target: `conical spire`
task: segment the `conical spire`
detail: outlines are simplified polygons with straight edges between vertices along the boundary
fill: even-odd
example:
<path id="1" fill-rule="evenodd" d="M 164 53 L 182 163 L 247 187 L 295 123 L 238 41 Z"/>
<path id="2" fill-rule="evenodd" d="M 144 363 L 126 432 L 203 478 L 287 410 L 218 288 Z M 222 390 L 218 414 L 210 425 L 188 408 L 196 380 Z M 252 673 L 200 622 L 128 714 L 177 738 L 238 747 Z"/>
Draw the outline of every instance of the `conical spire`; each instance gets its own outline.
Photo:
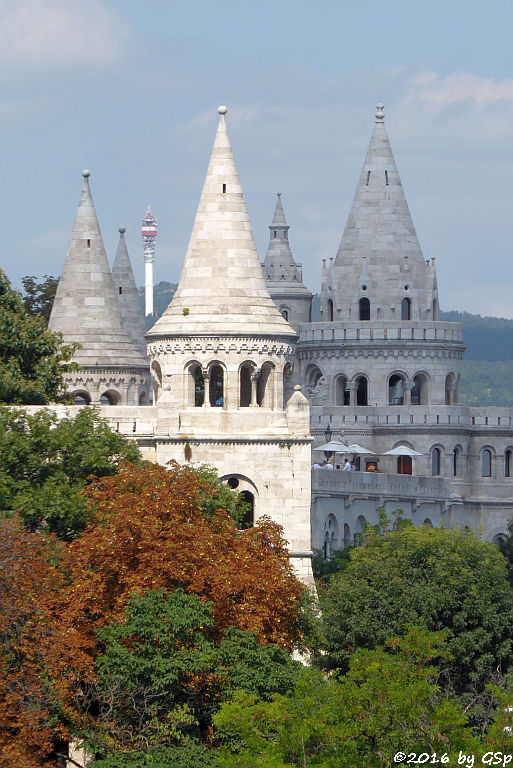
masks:
<path id="1" fill-rule="evenodd" d="M 278 227 L 284 226 L 288 229 L 281 200 L 281 193 L 277 192 L 277 200 L 273 219 L 271 227 L 275 226 Z"/>
<path id="2" fill-rule="evenodd" d="M 379 307 L 381 312 L 392 313 L 390 308 L 400 304 L 402 296 L 411 296 L 414 301 L 416 313 L 424 311 L 425 303 L 426 267 L 384 124 L 384 107 L 380 102 L 376 109 L 374 128 L 349 215 L 333 267 L 333 278 L 337 305 L 347 312 L 349 307 L 363 295 L 367 295 L 373 307 Z M 366 294 L 362 293 L 362 276 L 365 272 Z"/>
<path id="3" fill-rule="evenodd" d="M 89 171 L 83 171 L 83 187 L 65 261 L 56 294 L 49 323 L 51 329 L 62 333 L 66 343 L 79 342 L 82 348 L 76 352 L 73 359 L 81 366 L 96 367 L 146 367 L 147 363 L 135 346 L 124 328 L 121 315 L 89 186 Z"/>
<path id="4" fill-rule="evenodd" d="M 220 120 L 178 288 L 170 305 L 146 336 L 153 337 L 179 335 L 296 336 L 294 331 L 279 313 L 267 290 L 260 265 L 244 197 L 237 170 L 225 121 L 226 107 L 219 107 Z"/>
<path id="5" fill-rule="evenodd" d="M 277 193 L 277 200 L 272 223 L 269 227 L 270 233 L 269 245 L 263 266 L 264 274 L 270 293 L 274 298 L 275 289 L 282 293 L 286 283 L 288 288 L 292 288 L 294 292 L 309 292 L 302 282 L 301 265 L 296 264 L 292 254 L 288 237 L 289 225 L 287 224 L 281 200 L 281 193 Z"/>
<path id="6" fill-rule="evenodd" d="M 375 125 L 354 198 L 351 210 L 337 255 L 336 264 L 348 256 L 363 254 L 388 261 L 390 257 L 407 256 L 412 260 L 424 262 L 421 250 L 405 196 L 384 123 L 384 107 L 380 102 L 376 108 Z"/>
<path id="7" fill-rule="evenodd" d="M 119 230 L 120 236 L 116 255 L 112 270 L 112 278 L 116 295 L 118 299 L 125 328 L 141 353 L 146 356 L 146 344 L 144 337 L 146 330 L 145 318 L 141 306 L 124 235 L 126 230 L 122 226 Z"/>

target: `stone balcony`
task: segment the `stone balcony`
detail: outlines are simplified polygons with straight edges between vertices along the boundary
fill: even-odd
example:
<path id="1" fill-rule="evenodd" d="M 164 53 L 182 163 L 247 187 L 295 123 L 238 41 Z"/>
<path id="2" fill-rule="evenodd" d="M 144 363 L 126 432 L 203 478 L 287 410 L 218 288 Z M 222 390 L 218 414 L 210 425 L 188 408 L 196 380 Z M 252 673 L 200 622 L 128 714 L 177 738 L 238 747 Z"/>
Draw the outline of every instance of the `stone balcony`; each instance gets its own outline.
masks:
<path id="1" fill-rule="evenodd" d="M 349 344 L 366 342 L 384 344 L 395 344 L 399 341 L 403 342 L 426 343 L 463 344 L 463 332 L 461 323 L 435 321 L 387 321 L 386 323 L 378 321 L 337 321 L 335 322 L 320 322 L 303 324 L 300 332 L 299 349 L 306 349 L 311 345 Z"/>

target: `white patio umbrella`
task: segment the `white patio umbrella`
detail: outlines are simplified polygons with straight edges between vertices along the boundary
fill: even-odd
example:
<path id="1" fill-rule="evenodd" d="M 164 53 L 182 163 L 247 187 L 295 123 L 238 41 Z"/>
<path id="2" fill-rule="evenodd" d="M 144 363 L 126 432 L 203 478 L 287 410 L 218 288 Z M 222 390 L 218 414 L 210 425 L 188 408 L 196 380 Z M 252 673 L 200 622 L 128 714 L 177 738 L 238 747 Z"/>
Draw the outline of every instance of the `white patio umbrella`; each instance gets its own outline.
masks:
<path id="1" fill-rule="evenodd" d="M 345 444 L 339 441 L 335 440 L 331 440 L 331 441 L 320 446 L 313 448 L 314 451 L 323 451 L 335 453 L 350 453 L 349 447 Z"/>
<path id="2" fill-rule="evenodd" d="M 423 454 L 412 449 L 404 445 L 400 445 L 384 453 L 383 455 L 408 456 L 421 456 L 425 454 Z"/>
<path id="3" fill-rule="evenodd" d="M 370 455 L 374 455 L 376 453 L 356 443 L 351 443 L 353 444 L 348 445 L 347 449 L 349 453 L 356 454 L 366 455 L 366 454 Z"/>

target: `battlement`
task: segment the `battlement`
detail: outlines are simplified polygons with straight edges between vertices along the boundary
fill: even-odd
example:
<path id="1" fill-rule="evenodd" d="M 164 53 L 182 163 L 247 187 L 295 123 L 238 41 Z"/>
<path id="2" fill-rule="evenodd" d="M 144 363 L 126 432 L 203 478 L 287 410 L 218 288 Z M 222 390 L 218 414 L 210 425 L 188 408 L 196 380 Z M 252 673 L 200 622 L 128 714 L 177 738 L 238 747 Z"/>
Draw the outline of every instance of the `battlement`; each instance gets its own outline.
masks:
<path id="1" fill-rule="evenodd" d="M 382 323 L 378 321 L 345 321 L 343 322 L 319 322 L 302 324 L 300 331 L 299 348 L 313 344 L 332 344 L 371 343 L 394 344 L 398 342 L 463 344 L 463 332 L 461 323 L 433 321 L 399 321 Z"/>

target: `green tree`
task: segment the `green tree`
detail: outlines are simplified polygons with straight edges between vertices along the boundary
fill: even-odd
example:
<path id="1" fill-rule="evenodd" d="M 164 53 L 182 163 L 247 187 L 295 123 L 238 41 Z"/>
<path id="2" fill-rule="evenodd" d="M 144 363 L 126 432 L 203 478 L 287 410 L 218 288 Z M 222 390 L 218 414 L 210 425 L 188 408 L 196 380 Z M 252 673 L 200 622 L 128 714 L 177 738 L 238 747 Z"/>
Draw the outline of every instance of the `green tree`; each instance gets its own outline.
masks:
<path id="1" fill-rule="evenodd" d="M 140 461 L 139 451 L 136 445 L 117 433 L 113 432 L 95 408 L 83 408 L 75 418 L 67 417 L 59 421 L 54 412 L 43 409 L 31 415 L 22 409 L 0 408 L 0 510 L 6 512 L 17 510 L 26 526 L 31 530 L 44 529 L 55 533 L 62 538 L 72 538 L 85 527 L 88 517 L 86 501 L 78 492 L 87 485 L 89 475 L 105 476 L 115 474 L 120 460 Z"/>
<path id="2" fill-rule="evenodd" d="M 28 314 L 42 316 L 48 324 L 53 303 L 59 280 L 58 278 L 44 274 L 44 278 L 40 283 L 36 276 L 24 276 L 21 281 L 24 289 L 23 304 Z"/>
<path id="3" fill-rule="evenodd" d="M 431 633 L 419 628 L 410 628 L 405 637 L 393 639 L 377 650 L 358 649 L 350 656 L 347 673 L 339 679 L 328 677 L 313 669 L 304 669 L 291 695 L 275 695 L 269 703 L 240 690 L 213 715 L 216 733 L 222 744 L 218 764 L 227 768 L 287 768 L 307 766 L 314 768 L 357 768 L 394 765 L 394 756 L 397 751 L 436 754 L 450 753 L 452 766 L 460 749 L 475 753 L 479 745 L 467 723 L 467 718 L 455 701 L 443 697 L 436 683 L 438 669 L 433 663 L 443 651 L 443 637 L 438 633 Z"/>
<path id="4" fill-rule="evenodd" d="M 181 590 L 157 589 L 133 596 L 127 604 L 122 622 L 114 622 L 98 631 L 101 651 L 96 660 L 97 682 L 89 691 L 101 715 L 94 720 L 89 743 L 96 754 L 100 753 L 104 756 L 92 764 L 96 768 L 148 765 L 174 765 L 185 756 L 191 761 L 193 755 L 206 761 L 208 743 L 211 738 L 211 718 L 221 699 L 238 688 L 266 699 L 275 692 L 285 693 L 293 687 L 297 674 L 298 663 L 292 661 L 286 651 L 271 644 L 260 646 L 256 634 L 230 627 L 225 630 L 219 643 L 215 644 L 210 638 L 213 622 L 211 604 Z"/>
<path id="5" fill-rule="evenodd" d="M 20 294 L 12 289 L 5 273 L 0 269 L 0 404 L 44 404 L 59 397 L 62 392 L 62 375 L 74 365 L 69 363 L 76 347 L 63 345 L 61 334 L 48 331 L 43 317 L 28 314 L 24 307 Z"/>
<path id="6" fill-rule="evenodd" d="M 513 596 L 504 559 L 495 546 L 478 540 L 473 534 L 425 527 L 415 528 L 404 521 L 397 531 L 370 530 L 364 535 L 363 546 L 353 549 L 346 569 L 333 576 L 323 596 L 323 621 L 328 653 L 323 659 L 332 668 L 346 669 L 352 648 L 374 648 L 391 635 L 404 633 L 409 624 L 423 625 L 428 630 L 445 632 L 449 658 L 442 663 L 440 681 L 447 692 L 456 694 L 478 722 L 486 722 L 492 699 L 485 687 L 487 683 L 500 682 L 513 659 L 511 632 L 513 613 Z"/>

